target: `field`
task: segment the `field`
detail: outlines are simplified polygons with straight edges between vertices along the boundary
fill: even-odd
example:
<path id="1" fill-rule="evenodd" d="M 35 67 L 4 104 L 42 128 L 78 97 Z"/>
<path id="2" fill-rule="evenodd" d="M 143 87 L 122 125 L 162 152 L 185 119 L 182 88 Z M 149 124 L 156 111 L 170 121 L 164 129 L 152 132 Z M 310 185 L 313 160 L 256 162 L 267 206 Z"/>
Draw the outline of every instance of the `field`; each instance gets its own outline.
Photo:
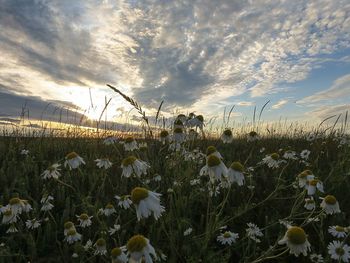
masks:
<path id="1" fill-rule="evenodd" d="M 136 261 L 144 256 L 145 262 L 312 262 L 348 262 L 349 254 L 349 242 L 350 158 L 349 137 L 335 131 L 306 133 L 295 136 L 278 135 L 237 134 L 233 130 L 233 141 L 229 130 L 224 133 L 227 137 L 202 137 L 201 133 L 197 136 L 179 127 L 167 132 L 153 132 L 153 138 L 112 137 L 104 138 L 69 138 L 45 136 L 5 136 L 0 138 L 0 247 L 0 262 L 125 262 L 129 257 Z M 287 242 L 280 241 L 286 236 Z M 341 242 L 330 244 L 337 239 Z"/>

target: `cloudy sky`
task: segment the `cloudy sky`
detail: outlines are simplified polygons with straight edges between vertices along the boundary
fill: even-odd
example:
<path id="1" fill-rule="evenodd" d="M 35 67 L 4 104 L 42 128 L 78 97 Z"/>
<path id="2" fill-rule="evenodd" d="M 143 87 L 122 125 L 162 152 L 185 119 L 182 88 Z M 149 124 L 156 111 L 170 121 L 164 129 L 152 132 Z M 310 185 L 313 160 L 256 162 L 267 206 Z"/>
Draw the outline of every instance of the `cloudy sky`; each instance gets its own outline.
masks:
<path id="1" fill-rule="evenodd" d="M 150 113 L 164 100 L 163 114 L 170 116 L 176 111 L 185 112 L 193 111 L 208 117 L 221 115 L 235 105 L 235 118 L 252 117 L 255 104 L 259 109 L 270 99 L 264 118 L 268 120 L 277 120 L 281 117 L 293 120 L 318 120 L 350 109 L 350 0 L 307 0 L 285 1 L 269 0 L 263 1 L 243 0 L 141 0 L 0 0 L 0 116 L 19 116 L 23 107 L 28 108 L 32 118 L 47 118 L 63 109 L 81 114 L 85 113 L 90 118 L 98 118 L 107 100 L 112 99 L 108 107 L 107 114 L 109 120 L 120 120 L 130 108 L 123 100 L 106 87 L 107 82 L 136 99 Z"/>

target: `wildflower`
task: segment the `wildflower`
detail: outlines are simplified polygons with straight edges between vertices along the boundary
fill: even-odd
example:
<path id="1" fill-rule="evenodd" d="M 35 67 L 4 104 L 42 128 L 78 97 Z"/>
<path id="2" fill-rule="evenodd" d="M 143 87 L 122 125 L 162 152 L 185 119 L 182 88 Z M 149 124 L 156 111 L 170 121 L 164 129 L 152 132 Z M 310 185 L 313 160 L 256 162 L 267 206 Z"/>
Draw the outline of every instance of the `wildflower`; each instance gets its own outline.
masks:
<path id="1" fill-rule="evenodd" d="M 339 207 L 339 204 L 336 198 L 332 195 L 328 195 L 324 198 L 320 198 L 322 199 L 321 205 L 320 203 L 321 208 L 323 208 L 326 214 L 331 214 L 340 213 L 341 211 Z"/>
<path id="2" fill-rule="evenodd" d="M 258 243 L 259 243 L 262 241 L 258 238 L 263 236 L 263 234 L 258 226 L 252 223 L 247 223 L 248 228 L 246 229 L 247 235 L 248 237 Z"/>
<path id="3" fill-rule="evenodd" d="M 315 208 L 315 202 L 312 196 L 309 198 L 305 198 L 305 203 L 304 208 L 306 208 L 308 210 L 314 210 Z"/>
<path id="4" fill-rule="evenodd" d="M 129 178 L 132 174 L 133 173 L 135 173 L 137 177 L 141 177 L 142 174 L 146 175 L 147 173 L 147 169 L 151 168 L 150 167 L 147 163 L 143 161 L 138 159 L 134 156 L 129 156 L 123 160 L 121 166 L 123 170 L 122 172 L 122 176 Z"/>
<path id="5" fill-rule="evenodd" d="M 96 241 L 95 245 L 96 249 L 94 253 L 96 255 L 105 255 L 107 254 L 106 243 L 105 239 L 101 238 L 100 238 Z"/>
<path id="6" fill-rule="evenodd" d="M 190 235 L 192 233 L 193 229 L 190 227 L 184 231 L 183 235 L 186 236 Z"/>
<path id="7" fill-rule="evenodd" d="M 190 129 L 188 135 L 189 140 L 194 140 L 198 138 L 199 136 L 198 131 L 197 133 L 194 129 Z"/>
<path id="8" fill-rule="evenodd" d="M 89 239 L 83 247 L 85 251 L 89 250 L 92 246 L 93 244 L 91 240 Z"/>
<path id="9" fill-rule="evenodd" d="M 301 227 L 293 226 L 289 226 L 283 238 L 277 243 L 281 245 L 286 244 L 290 251 L 290 254 L 294 254 L 297 258 L 301 253 L 305 256 L 307 255 L 307 251 L 310 250 L 310 246 L 311 246 L 304 231 Z"/>
<path id="10" fill-rule="evenodd" d="M 71 169 L 69 170 L 78 168 L 81 164 L 85 164 L 85 163 L 82 157 L 80 157 L 76 152 L 72 152 L 68 154 L 67 154 L 65 158 L 67 160 L 64 162 L 64 166 L 67 167 L 67 166 Z"/>
<path id="11" fill-rule="evenodd" d="M 312 179 L 314 180 L 307 181 L 306 187 L 308 195 L 314 195 L 316 191 L 317 188 L 320 192 L 324 193 L 323 184 L 320 180 L 316 179 Z"/>
<path id="12" fill-rule="evenodd" d="M 179 114 L 176 119 L 176 120 L 180 120 L 183 124 L 185 124 L 187 120 L 187 117 L 183 114 Z"/>
<path id="13" fill-rule="evenodd" d="M 221 243 L 222 245 L 226 245 L 226 244 L 230 245 L 236 242 L 236 241 L 239 237 L 240 236 L 236 233 L 231 232 L 229 231 L 225 231 L 225 232 L 221 234 L 217 237 L 217 241 Z"/>
<path id="14" fill-rule="evenodd" d="M 14 213 L 10 207 L 7 207 L 3 212 L 2 224 L 7 224 L 16 223 L 18 219 L 18 215 Z"/>
<path id="15" fill-rule="evenodd" d="M 67 236 L 69 230 L 74 229 L 75 229 L 74 223 L 70 221 L 68 221 L 64 223 L 64 235 Z"/>
<path id="16" fill-rule="evenodd" d="M 160 175 L 155 175 L 155 177 L 153 177 L 153 180 L 157 182 L 160 182 L 162 178 L 161 177 Z"/>
<path id="17" fill-rule="evenodd" d="M 201 175 L 209 175 L 209 177 L 212 183 L 215 183 L 215 181 L 223 181 L 225 177 L 226 179 L 227 177 L 227 169 L 225 165 L 217 156 L 213 155 L 208 155 L 206 165 L 201 169 L 200 174 Z"/>
<path id="18" fill-rule="evenodd" d="M 142 258 L 145 260 L 145 263 L 153 263 L 153 261 L 151 255 L 155 256 L 156 258 L 156 254 L 154 249 L 147 238 L 146 238 L 142 235 L 135 235 L 129 239 L 126 246 L 132 260 L 136 262 L 140 262 Z"/>
<path id="19" fill-rule="evenodd" d="M 200 184 L 200 179 L 194 179 L 190 181 L 190 185 L 192 186 Z"/>
<path id="20" fill-rule="evenodd" d="M 342 242 L 338 241 L 332 241 L 328 246 L 328 253 L 331 257 L 333 259 L 339 261 L 341 260 L 343 262 L 349 262 L 350 256 L 350 246 L 346 245 L 348 244 L 343 244 Z"/>
<path id="21" fill-rule="evenodd" d="M 94 217 L 92 216 L 87 215 L 89 214 L 83 213 L 79 216 L 77 214 L 76 218 L 77 217 L 79 222 L 79 226 L 83 228 L 90 226 L 91 226 L 92 222 L 92 220 L 90 220 Z"/>
<path id="22" fill-rule="evenodd" d="M 173 132 L 173 140 L 175 143 L 180 144 L 185 141 L 185 135 L 182 128 L 175 128 Z"/>
<path id="23" fill-rule="evenodd" d="M 125 151 L 131 151 L 139 149 L 137 142 L 135 141 L 133 137 L 128 137 L 125 139 L 124 146 Z"/>
<path id="24" fill-rule="evenodd" d="M 235 182 L 240 186 L 244 185 L 245 177 L 243 173 L 244 172 L 244 168 L 242 164 L 239 162 L 233 162 L 229 168 L 228 171 L 228 178 L 231 183 Z"/>
<path id="25" fill-rule="evenodd" d="M 323 256 L 319 254 L 311 254 L 310 257 L 309 257 L 312 263 L 323 263 L 324 261 Z"/>
<path id="26" fill-rule="evenodd" d="M 9 206 L 14 214 L 21 214 L 23 210 L 24 206 L 24 204 L 22 200 L 20 198 L 14 197 L 15 198 L 11 198 L 9 202 Z"/>
<path id="27" fill-rule="evenodd" d="M 310 142 L 315 140 L 317 136 L 315 135 L 317 134 L 314 134 L 310 133 L 306 138 L 306 140 Z"/>
<path id="28" fill-rule="evenodd" d="M 289 150 L 285 152 L 283 156 L 284 159 L 291 160 L 296 160 L 299 158 L 296 156 L 296 152 L 294 151 Z"/>
<path id="29" fill-rule="evenodd" d="M 233 140 L 233 135 L 231 129 L 225 129 L 222 135 L 220 136 L 222 137 L 220 137 L 223 142 L 223 143 L 227 144 L 225 143 L 231 143 Z"/>
<path id="30" fill-rule="evenodd" d="M 308 150 L 304 150 L 300 153 L 300 157 L 305 160 L 307 160 L 308 159 L 311 152 Z"/>
<path id="31" fill-rule="evenodd" d="M 22 150 L 21 150 L 20 154 L 23 155 L 28 155 L 29 154 L 29 150 L 24 149 Z"/>
<path id="32" fill-rule="evenodd" d="M 11 224 L 9 228 L 6 232 L 7 233 L 14 233 L 18 232 L 18 230 L 15 224 Z"/>
<path id="33" fill-rule="evenodd" d="M 117 195 L 115 197 L 118 201 L 118 205 L 119 207 L 123 207 L 125 209 L 131 208 L 130 207 L 132 203 L 132 202 L 129 198 L 130 196 L 129 195 L 125 195 L 120 197 Z"/>
<path id="34" fill-rule="evenodd" d="M 120 230 L 121 226 L 118 224 L 114 224 L 113 227 L 109 228 L 108 233 L 109 231 L 110 236 L 114 235 L 116 232 Z"/>
<path id="35" fill-rule="evenodd" d="M 166 130 L 162 130 L 160 133 L 160 141 L 164 144 L 170 141 L 170 136 L 168 131 Z"/>
<path id="36" fill-rule="evenodd" d="M 116 247 L 112 249 L 111 252 L 112 263 L 127 263 L 128 260 L 126 255 L 123 251 L 122 248 Z"/>
<path id="37" fill-rule="evenodd" d="M 29 229 L 34 229 L 38 228 L 41 224 L 41 221 L 36 219 L 36 218 L 32 219 L 33 220 L 28 219 L 25 223 L 26 227 Z"/>
<path id="38" fill-rule="evenodd" d="M 99 209 L 99 213 L 105 215 L 105 216 L 109 216 L 115 213 L 116 213 L 116 211 L 113 205 L 111 204 L 107 204 L 105 208 L 104 209 L 100 208 L 102 209 Z"/>
<path id="39" fill-rule="evenodd" d="M 247 140 L 248 142 L 252 142 L 258 140 L 259 140 L 260 137 L 259 136 L 257 133 L 258 132 L 252 131 L 248 134 Z"/>
<path id="40" fill-rule="evenodd" d="M 42 203 L 41 211 L 48 211 L 50 210 L 55 206 L 49 202 L 55 199 L 52 196 L 48 195 L 49 196 L 44 196 L 41 200 L 40 202 Z"/>
<path id="41" fill-rule="evenodd" d="M 197 128 L 197 127 L 201 130 L 203 129 L 204 123 L 203 124 L 204 120 L 204 119 L 202 115 L 199 115 L 187 121 L 187 126 L 192 127 L 190 128 L 195 127 Z"/>
<path id="42" fill-rule="evenodd" d="M 118 138 L 114 136 L 109 136 L 103 140 L 103 143 L 106 145 L 110 145 L 116 143 L 118 140 Z"/>
<path id="43" fill-rule="evenodd" d="M 307 186 L 307 182 L 313 180 L 315 177 L 312 172 L 313 171 L 308 170 L 304 170 L 304 171 L 297 175 L 299 187 L 302 188 Z"/>
<path id="44" fill-rule="evenodd" d="M 262 163 L 266 164 L 269 168 L 278 168 L 279 166 L 283 161 L 279 160 L 280 157 L 279 154 L 275 153 L 271 153 L 273 154 L 267 155 L 262 159 Z"/>
<path id="45" fill-rule="evenodd" d="M 330 226 L 328 230 L 329 233 L 333 236 L 337 238 L 341 238 L 345 237 L 348 233 L 349 232 L 347 228 L 346 227 L 342 227 L 337 225 L 338 226 Z"/>
<path id="46" fill-rule="evenodd" d="M 176 119 L 174 122 L 174 129 L 180 128 L 181 129 L 185 128 L 184 127 L 184 122 L 179 119 Z"/>
<path id="47" fill-rule="evenodd" d="M 80 241 L 82 236 L 82 235 L 77 232 L 75 228 L 72 228 L 68 230 L 65 238 L 65 242 L 66 240 L 68 244 L 72 244 L 77 241 Z"/>
<path id="48" fill-rule="evenodd" d="M 57 163 L 54 164 L 47 168 L 49 169 L 44 171 L 41 175 L 43 179 L 48 179 L 52 178 L 57 179 L 61 176 L 60 172 L 60 168 L 59 168 L 61 165 Z"/>
<path id="49" fill-rule="evenodd" d="M 209 146 L 206 151 L 206 154 L 207 158 L 211 155 L 213 155 L 217 157 L 222 160 L 223 158 L 221 154 L 219 153 L 221 152 L 218 152 L 215 146 Z"/>
<path id="50" fill-rule="evenodd" d="M 102 168 L 107 169 L 111 167 L 112 166 L 112 162 L 111 162 L 107 159 L 96 159 L 95 161 L 98 168 Z"/>
<path id="51" fill-rule="evenodd" d="M 137 187 L 132 190 L 131 195 L 131 199 L 133 203 L 134 203 L 136 207 L 137 219 L 140 221 L 141 218 L 147 218 L 153 213 L 154 218 L 157 220 L 161 215 L 161 213 L 165 211 L 164 207 L 160 205 L 160 198 L 161 194 L 150 191 L 144 188 L 138 187 Z"/>

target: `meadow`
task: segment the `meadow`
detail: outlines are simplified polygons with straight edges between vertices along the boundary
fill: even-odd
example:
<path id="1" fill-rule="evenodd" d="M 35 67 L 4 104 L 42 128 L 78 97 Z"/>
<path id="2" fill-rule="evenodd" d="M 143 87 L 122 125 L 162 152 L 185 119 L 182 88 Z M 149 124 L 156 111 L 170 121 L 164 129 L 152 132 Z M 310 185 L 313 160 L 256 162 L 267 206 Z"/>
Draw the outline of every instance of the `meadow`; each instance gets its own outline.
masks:
<path id="1" fill-rule="evenodd" d="M 121 134 L 95 137 L 73 136 L 21 136 L 17 134 L 6 134 L 0 138 L 0 262 L 234 262 L 348 262 L 350 257 L 349 237 L 350 191 L 350 141 L 344 130 L 332 129 L 294 132 L 287 129 L 284 134 L 266 133 L 264 128 L 243 132 L 226 128 L 217 136 L 208 136 L 202 115 L 179 115 L 169 129 L 159 129 L 141 134 Z"/>

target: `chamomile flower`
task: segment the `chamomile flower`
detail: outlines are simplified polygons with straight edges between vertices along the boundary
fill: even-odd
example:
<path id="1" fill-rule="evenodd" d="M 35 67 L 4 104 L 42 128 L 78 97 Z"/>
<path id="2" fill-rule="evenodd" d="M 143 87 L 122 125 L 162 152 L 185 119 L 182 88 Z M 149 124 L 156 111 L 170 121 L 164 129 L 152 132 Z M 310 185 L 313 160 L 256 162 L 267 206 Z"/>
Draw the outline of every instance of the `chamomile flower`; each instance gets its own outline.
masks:
<path id="1" fill-rule="evenodd" d="M 118 224 L 114 224 L 112 228 L 111 226 L 108 231 L 110 235 L 111 236 L 115 234 L 115 233 L 121 229 L 121 226 Z"/>
<path id="2" fill-rule="evenodd" d="M 116 247 L 111 250 L 111 255 L 112 263 L 127 263 L 128 259 L 127 260 L 127 256 L 124 252 L 123 249 L 124 248 Z"/>
<path id="3" fill-rule="evenodd" d="M 163 130 L 160 132 L 160 136 L 159 140 L 164 144 L 169 142 L 170 140 L 170 136 L 168 131 L 167 130 Z"/>
<path id="4" fill-rule="evenodd" d="M 217 157 L 222 160 L 223 158 L 221 154 L 219 153 L 221 152 L 218 152 L 215 146 L 209 146 L 206 151 L 206 154 L 207 158 L 206 156 L 207 160 L 209 156 L 212 155 L 216 156 Z"/>
<path id="5" fill-rule="evenodd" d="M 10 207 L 7 207 L 6 210 L 4 210 L 2 214 L 3 216 L 2 220 L 2 224 L 9 224 L 16 223 L 18 219 L 18 214 L 15 214 Z"/>
<path id="6" fill-rule="evenodd" d="M 144 259 L 145 263 L 153 263 L 153 261 L 151 255 L 153 255 L 156 259 L 156 255 L 155 250 L 151 244 L 150 244 L 149 240 L 142 235 L 135 235 L 129 239 L 126 246 L 130 257 L 133 261 L 129 261 L 132 262 L 141 262 L 142 259 Z"/>
<path id="7" fill-rule="evenodd" d="M 107 169 L 111 167 L 112 165 L 112 161 L 111 163 L 108 159 L 104 158 L 102 159 L 97 159 L 95 160 L 97 167 Z"/>
<path id="8" fill-rule="evenodd" d="M 240 162 L 236 161 L 238 162 L 233 162 L 229 168 L 228 171 L 227 175 L 230 182 L 233 183 L 235 182 L 240 186 L 244 185 L 245 179 L 244 173 L 244 169 L 243 165 Z"/>
<path id="9" fill-rule="evenodd" d="M 304 208 L 306 208 L 308 210 L 314 210 L 315 208 L 315 202 L 312 196 L 309 198 L 305 198 L 305 203 Z"/>
<path id="10" fill-rule="evenodd" d="M 301 227 L 293 226 L 289 226 L 284 236 L 284 237 L 277 243 L 281 245 L 286 244 L 290 251 L 290 254 L 294 254 L 297 258 L 301 253 L 305 256 L 307 255 L 307 251 L 309 251 L 311 246 L 307 238 L 307 236 L 305 232 Z"/>
<path id="11" fill-rule="evenodd" d="M 312 172 L 313 171 L 307 170 L 305 170 L 303 171 L 297 175 L 298 183 L 300 188 L 303 188 L 307 186 L 308 181 L 310 181 L 314 179 L 315 177 Z"/>
<path id="12" fill-rule="evenodd" d="M 190 129 L 188 133 L 188 139 L 192 141 L 198 138 L 199 137 L 199 133 L 194 130 L 195 129 Z"/>
<path id="13" fill-rule="evenodd" d="M 312 263 L 323 263 L 324 261 L 324 259 L 322 255 L 320 254 L 311 254 L 310 257 L 309 257 Z"/>
<path id="14" fill-rule="evenodd" d="M 239 237 L 239 234 L 231 232 L 232 231 L 225 231 L 225 232 L 221 234 L 217 237 L 217 241 L 223 245 L 230 245 L 236 242 L 236 241 Z"/>
<path id="15" fill-rule="evenodd" d="M 232 130 L 230 129 L 225 129 L 223 133 L 220 138 L 222 139 L 220 140 L 224 141 L 222 142 L 226 144 L 227 143 L 231 143 L 233 141 L 233 137 Z"/>
<path id="16" fill-rule="evenodd" d="M 246 230 L 247 236 L 251 239 L 258 243 L 262 242 L 261 241 L 259 238 L 263 236 L 263 234 L 258 226 L 252 223 L 247 223 L 248 228 Z"/>
<path id="17" fill-rule="evenodd" d="M 185 132 L 184 134 L 183 129 L 178 127 L 179 128 L 175 128 L 173 132 L 173 138 L 172 136 L 173 141 L 177 144 L 180 144 L 184 142 L 186 137 Z"/>
<path id="18" fill-rule="evenodd" d="M 76 229 L 73 222 L 69 221 L 68 221 L 64 223 L 64 236 L 68 236 L 67 235 L 69 231 L 70 230 L 74 229 L 74 230 Z"/>
<path id="19" fill-rule="evenodd" d="M 306 187 L 307 191 L 307 194 L 310 195 L 314 195 L 316 193 L 316 189 L 323 193 L 324 191 L 323 184 L 320 180 L 316 179 L 312 179 L 314 180 L 307 181 Z"/>
<path id="20" fill-rule="evenodd" d="M 20 154 L 23 155 L 28 155 L 29 154 L 29 150 L 24 149 L 22 150 L 21 150 Z"/>
<path id="21" fill-rule="evenodd" d="M 127 137 L 124 142 L 124 147 L 125 151 L 131 151 L 139 149 L 139 148 L 137 143 L 133 137 Z"/>
<path id="22" fill-rule="evenodd" d="M 304 150 L 300 153 L 300 157 L 305 160 L 308 160 L 309 156 L 311 152 L 310 151 L 305 149 L 306 150 Z"/>
<path id="23" fill-rule="evenodd" d="M 141 175 L 146 175 L 147 173 L 147 171 L 150 167 L 147 163 L 143 161 L 138 159 L 134 156 L 130 156 L 122 160 L 121 168 L 123 169 L 122 174 L 122 176 L 129 178 L 133 173 L 138 177 L 141 177 Z"/>
<path id="24" fill-rule="evenodd" d="M 278 153 L 273 153 L 269 155 L 267 155 L 262 159 L 262 163 L 266 164 L 269 168 L 278 168 L 283 161 L 279 159 L 281 158 L 280 157 Z"/>
<path id="25" fill-rule="evenodd" d="M 187 121 L 187 126 L 192 128 L 194 127 L 198 128 L 197 127 L 202 130 L 204 125 L 204 119 L 202 115 L 198 115 L 194 117 Z"/>
<path id="26" fill-rule="evenodd" d="M 248 142 L 252 142 L 260 139 L 260 138 L 257 132 L 253 131 L 252 131 L 250 132 L 249 133 L 247 139 Z"/>
<path id="27" fill-rule="evenodd" d="M 192 233 L 193 229 L 190 227 L 184 231 L 183 235 L 186 236 L 190 235 Z"/>
<path id="28" fill-rule="evenodd" d="M 123 208 L 126 209 L 130 208 L 130 207 L 132 203 L 131 199 L 128 197 L 130 197 L 129 195 L 125 195 L 121 196 L 116 195 L 115 197 L 118 201 L 118 206 Z"/>
<path id="29" fill-rule="evenodd" d="M 287 150 L 283 155 L 283 158 L 289 160 L 296 160 L 299 158 L 296 156 L 296 152 L 291 150 Z"/>
<path id="30" fill-rule="evenodd" d="M 18 231 L 18 230 L 15 224 L 11 224 L 7 231 L 5 232 L 8 233 L 17 233 Z"/>
<path id="31" fill-rule="evenodd" d="M 338 241 L 334 241 L 330 242 L 327 248 L 328 248 L 328 253 L 331 257 L 333 259 L 339 261 L 348 263 L 350 258 L 350 246 L 346 245 L 348 244 L 343 244 L 342 242 Z"/>
<path id="32" fill-rule="evenodd" d="M 51 209 L 55 206 L 49 202 L 55 199 L 52 196 L 48 195 L 47 196 L 43 196 L 40 202 L 41 202 L 42 206 L 40 210 L 43 211 L 48 211 L 53 210 Z"/>
<path id="33" fill-rule="evenodd" d="M 150 191 L 144 188 L 138 187 L 137 187 L 132 190 L 131 195 L 131 199 L 134 204 L 136 208 L 137 218 L 139 222 L 141 218 L 147 218 L 153 213 L 154 218 L 157 220 L 165 210 L 165 208 L 164 207 L 160 205 L 160 198 L 161 194 Z"/>
<path id="34" fill-rule="evenodd" d="M 52 165 L 45 170 L 41 175 L 43 179 L 49 179 L 54 178 L 52 179 L 57 179 L 61 176 L 60 172 L 60 168 L 59 168 L 61 165 L 57 163 L 56 163 Z"/>
<path id="35" fill-rule="evenodd" d="M 221 159 L 214 155 L 209 155 L 207 158 L 206 165 L 201 169 L 200 174 L 201 176 L 205 175 L 209 175 L 209 176 L 211 183 L 215 183 L 217 181 L 221 182 L 222 181 L 226 180 L 227 176 L 227 169 L 225 165 L 221 160 Z"/>
<path id="36" fill-rule="evenodd" d="M 106 243 L 105 239 L 101 238 L 99 238 L 94 245 L 95 246 L 95 250 L 94 254 L 97 255 L 105 255 L 107 254 Z"/>
<path id="37" fill-rule="evenodd" d="M 105 208 L 104 209 L 100 208 L 102 209 L 99 209 L 99 213 L 105 215 L 105 216 L 109 216 L 115 213 L 116 213 L 116 211 L 113 205 L 111 204 L 107 204 Z"/>
<path id="38" fill-rule="evenodd" d="M 79 222 L 79 226 L 83 228 L 91 226 L 92 222 L 92 220 L 90 220 L 94 217 L 92 216 L 87 215 L 89 214 L 83 213 L 82 214 L 78 216 L 77 214 L 76 216 Z"/>
<path id="39" fill-rule="evenodd" d="M 338 226 L 330 226 L 328 230 L 329 233 L 333 236 L 337 238 L 342 238 L 346 236 L 349 232 L 347 228 L 345 227 L 340 226 L 336 225 Z"/>
<path id="40" fill-rule="evenodd" d="M 114 136 L 110 136 L 106 137 L 103 141 L 103 144 L 107 145 L 111 145 L 117 142 L 118 140 L 118 138 Z"/>
<path id="41" fill-rule="evenodd" d="M 331 214 L 340 213 L 341 211 L 339 207 L 339 204 L 336 198 L 332 195 L 328 195 L 324 198 L 320 198 L 322 199 L 321 205 L 320 203 L 321 208 L 323 208 L 326 214 Z"/>
<path id="42" fill-rule="evenodd" d="M 14 214 L 21 214 L 23 210 L 24 206 L 24 204 L 22 200 L 20 198 L 14 197 L 15 198 L 11 198 L 9 202 L 9 206 Z"/>
<path id="43" fill-rule="evenodd" d="M 72 152 L 68 154 L 67 154 L 65 158 L 64 166 L 66 167 L 68 166 L 70 170 L 78 168 L 81 164 L 85 164 L 85 163 L 82 157 L 80 157 L 76 152 Z"/>
<path id="44" fill-rule="evenodd" d="M 183 129 L 184 127 L 184 122 L 179 119 L 177 119 L 174 121 L 174 125 L 173 128 L 175 129 L 179 128 Z"/>
<path id="45" fill-rule="evenodd" d="M 88 251 L 91 247 L 92 249 L 93 244 L 91 240 L 89 239 L 83 247 L 85 251 Z"/>
<path id="46" fill-rule="evenodd" d="M 68 244 L 72 244 L 76 242 L 81 240 L 82 236 L 82 235 L 77 232 L 75 228 L 72 228 L 68 230 L 66 235 L 65 240 Z"/>
<path id="47" fill-rule="evenodd" d="M 29 218 L 25 223 L 26 227 L 29 229 L 34 229 L 38 228 L 41 224 L 41 220 L 37 220 L 36 218 L 30 220 Z"/>

